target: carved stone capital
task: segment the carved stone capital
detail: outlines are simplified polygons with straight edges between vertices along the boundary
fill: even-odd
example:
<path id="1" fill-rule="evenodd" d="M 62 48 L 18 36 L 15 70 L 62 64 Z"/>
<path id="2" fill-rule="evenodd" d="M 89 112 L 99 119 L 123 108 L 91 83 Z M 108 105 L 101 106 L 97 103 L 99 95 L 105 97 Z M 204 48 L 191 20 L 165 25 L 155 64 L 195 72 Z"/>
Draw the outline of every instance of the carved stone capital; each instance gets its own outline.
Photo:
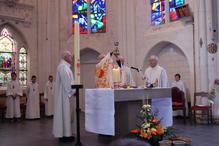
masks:
<path id="1" fill-rule="evenodd" d="M 18 0 L 9 0 L 9 2 L 4 1 L 0 1 L 0 21 L 12 21 L 16 23 L 22 23 L 26 26 L 30 26 L 32 24 L 33 18 L 33 6 L 17 3 Z"/>

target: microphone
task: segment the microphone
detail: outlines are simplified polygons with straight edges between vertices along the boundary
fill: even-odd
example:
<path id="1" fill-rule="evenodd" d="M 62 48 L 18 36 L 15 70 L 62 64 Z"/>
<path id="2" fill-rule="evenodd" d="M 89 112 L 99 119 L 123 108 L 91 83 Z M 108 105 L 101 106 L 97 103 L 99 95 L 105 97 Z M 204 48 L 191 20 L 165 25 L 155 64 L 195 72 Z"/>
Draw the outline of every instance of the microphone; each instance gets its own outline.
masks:
<path id="1" fill-rule="evenodd" d="M 134 67 L 129 67 L 132 69 L 136 70 L 138 73 L 140 70 L 138 68 Z"/>

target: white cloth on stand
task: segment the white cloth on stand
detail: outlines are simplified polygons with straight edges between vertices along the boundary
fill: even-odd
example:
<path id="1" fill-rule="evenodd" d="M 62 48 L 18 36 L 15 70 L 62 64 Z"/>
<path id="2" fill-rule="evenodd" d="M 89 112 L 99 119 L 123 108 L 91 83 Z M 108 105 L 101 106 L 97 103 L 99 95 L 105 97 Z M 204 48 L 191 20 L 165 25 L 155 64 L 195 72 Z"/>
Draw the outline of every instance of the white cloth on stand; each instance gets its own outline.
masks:
<path id="1" fill-rule="evenodd" d="M 114 95 L 114 91 L 113 89 L 105 88 L 102 88 L 98 89 L 86 89 L 85 92 L 85 128 L 87 131 L 99 134 L 115 136 L 115 119 L 114 115 L 115 115 Z"/>
<path id="2" fill-rule="evenodd" d="M 215 95 L 213 107 L 213 115 L 215 119 L 219 119 L 219 85 L 214 84 L 212 88 L 214 91 L 215 89 Z"/>

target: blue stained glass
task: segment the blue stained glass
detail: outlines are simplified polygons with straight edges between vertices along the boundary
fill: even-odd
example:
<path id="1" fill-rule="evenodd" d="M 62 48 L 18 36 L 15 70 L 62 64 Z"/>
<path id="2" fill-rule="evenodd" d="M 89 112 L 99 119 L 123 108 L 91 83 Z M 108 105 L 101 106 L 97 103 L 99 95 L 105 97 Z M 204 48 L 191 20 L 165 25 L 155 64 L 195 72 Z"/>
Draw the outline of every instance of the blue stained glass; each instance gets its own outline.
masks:
<path id="1" fill-rule="evenodd" d="M 169 7 L 171 8 L 175 7 L 175 0 L 169 0 Z"/>
<path id="2" fill-rule="evenodd" d="M 91 28 L 91 32 L 94 33 L 101 33 L 106 32 L 106 1 L 104 0 L 91 0 L 90 5 L 90 16 Z"/>
<path id="3" fill-rule="evenodd" d="M 72 9 L 74 14 L 75 13 L 87 13 L 87 0 L 73 0 Z"/>
<path id="4" fill-rule="evenodd" d="M 175 0 L 175 5 L 178 6 L 183 5 L 184 4 L 184 0 Z"/>
<path id="5" fill-rule="evenodd" d="M 159 2 L 164 1 L 166 0 L 151 0 L 151 3 Z"/>
<path id="6" fill-rule="evenodd" d="M 152 25 L 158 25 L 166 23 L 165 22 L 165 18 L 164 20 L 165 16 L 165 12 L 156 12 L 152 13 L 152 17 L 151 15 L 152 19 L 151 17 L 152 21 Z"/>
<path id="7" fill-rule="evenodd" d="M 80 33 L 82 34 L 86 34 L 88 31 L 87 13 L 87 9 L 88 5 L 87 4 L 87 0 L 72 0 L 72 32 L 74 32 L 74 22 L 77 21 L 79 22 L 80 29 Z"/>
<path id="8" fill-rule="evenodd" d="M 159 25 L 165 23 L 165 0 L 153 0 L 155 1 L 150 1 L 152 2 L 151 5 L 151 24 L 154 25 Z"/>

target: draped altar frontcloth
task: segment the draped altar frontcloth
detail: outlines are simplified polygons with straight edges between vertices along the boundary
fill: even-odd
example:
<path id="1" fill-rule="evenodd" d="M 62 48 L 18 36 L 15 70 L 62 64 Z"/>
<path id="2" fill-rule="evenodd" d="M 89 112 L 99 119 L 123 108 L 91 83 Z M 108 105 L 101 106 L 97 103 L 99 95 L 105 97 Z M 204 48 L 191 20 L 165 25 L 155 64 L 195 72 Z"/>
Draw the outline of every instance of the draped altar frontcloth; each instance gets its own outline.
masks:
<path id="1" fill-rule="evenodd" d="M 171 88 L 161 88 L 145 89 L 141 88 L 131 89 L 119 89 L 101 88 L 97 88 L 95 89 L 86 89 L 85 92 L 85 129 L 89 132 L 99 134 L 115 136 L 115 121 L 115 113 L 115 102 L 137 101 L 141 101 L 149 97 L 149 99 L 153 98 L 154 97 L 159 98 L 161 99 L 156 99 L 161 101 L 170 98 L 171 92 Z M 160 111 L 161 115 L 165 116 L 166 117 L 161 117 L 164 123 L 173 124 L 167 122 L 172 121 L 172 117 L 166 116 L 172 114 L 172 113 L 169 114 L 164 111 Z M 170 105 L 165 105 L 168 106 Z M 131 116 L 133 115 L 128 115 Z M 137 117 L 132 117 L 135 118 Z"/>
<path id="2" fill-rule="evenodd" d="M 110 135 L 114 136 L 115 134 L 115 121 L 114 114 L 115 116 L 114 99 L 114 90 L 109 88 L 101 88 L 97 89 L 86 89 L 85 96 L 85 129 L 90 132 L 100 134 L 106 135 Z"/>

